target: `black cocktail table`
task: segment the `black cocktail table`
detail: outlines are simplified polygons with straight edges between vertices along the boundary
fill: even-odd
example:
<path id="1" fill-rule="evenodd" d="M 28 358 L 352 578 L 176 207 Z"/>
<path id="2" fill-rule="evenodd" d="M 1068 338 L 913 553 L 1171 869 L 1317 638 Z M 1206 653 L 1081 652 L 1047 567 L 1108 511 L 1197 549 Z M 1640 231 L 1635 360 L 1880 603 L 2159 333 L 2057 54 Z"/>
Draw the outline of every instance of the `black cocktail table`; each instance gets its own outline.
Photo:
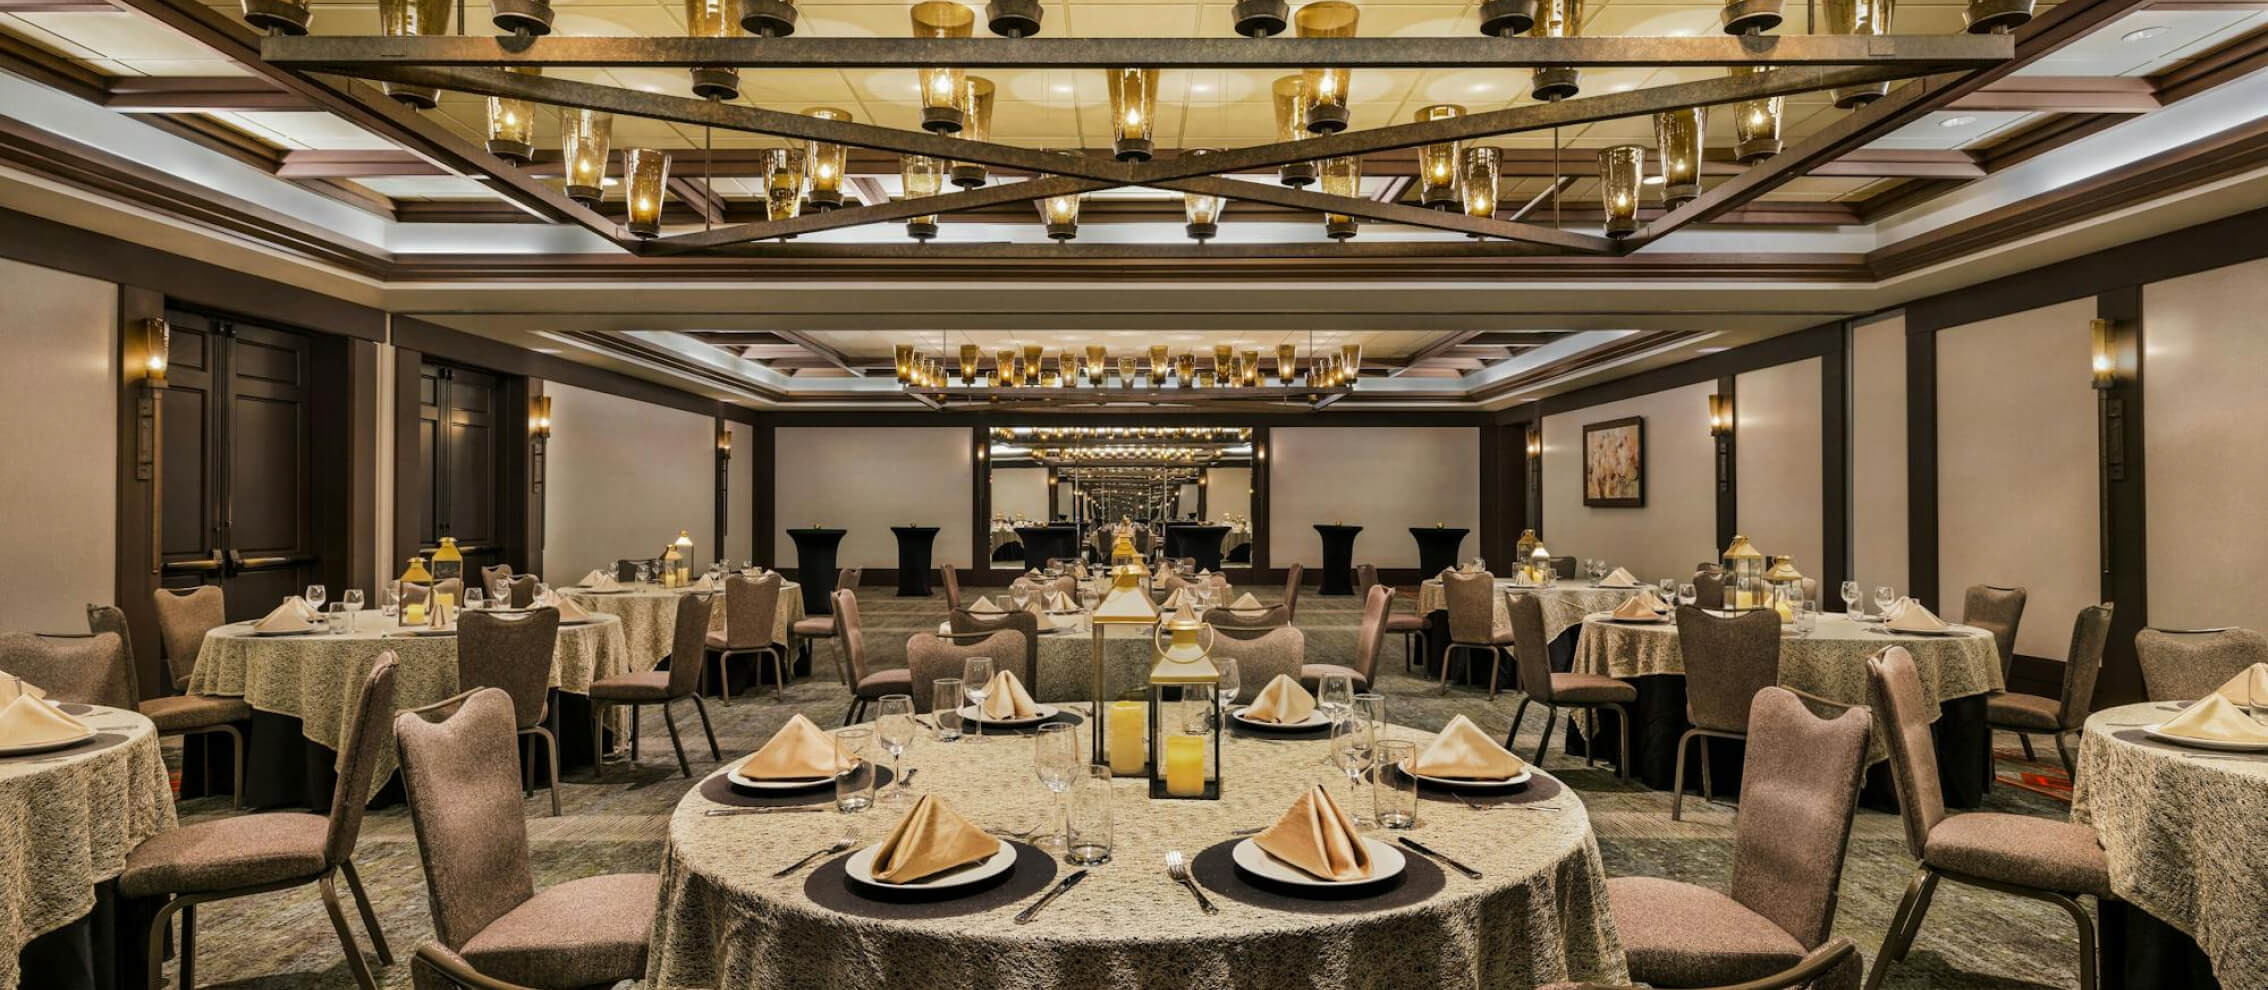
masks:
<path id="1" fill-rule="evenodd" d="M 1419 571 L 1426 579 L 1435 576 L 1457 563 L 1461 545 L 1470 530 L 1463 528 L 1431 527 L 1410 527 L 1409 531 L 1417 544 L 1419 552 Z"/>
<path id="2" fill-rule="evenodd" d="M 842 529 L 807 528 L 787 530 L 796 547 L 798 582 L 801 586 L 806 615 L 832 615 L 830 601 L 837 577 L 837 552 L 841 541 L 847 531 Z"/>
<path id="3" fill-rule="evenodd" d="M 1222 559 L 1221 546 L 1231 528 L 1224 525 L 1168 524 L 1165 535 L 1166 556 L 1170 558 L 1192 558 L 1199 570 L 1219 570 Z"/>
<path id="4" fill-rule="evenodd" d="M 1077 525 L 1067 523 L 1033 527 L 1016 527 L 1015 531 L 1022 543 L 1026 568 L 1030 570 L 1044 570 L 1048 559 L 1077 557 Z"/>
<path id="5" fill-rule="evenodd" d="M 1363 527 L 1346 525 L 1317 524 L 1313 526 L 1320 535 L 1322 547 L 1321 583 L 1318 594 L 1332 596 L 1353 595 L 1352 572 L 1352 550 L 1356 537 Z"/>
<path id="6" fill-rule="evenodd" d="M 928 526 L 893 526 L 892 530 L 898 542 L 898 597 L 927 597 L 930 592 L 929 577 L 934 539 L 940 527 Z"/>

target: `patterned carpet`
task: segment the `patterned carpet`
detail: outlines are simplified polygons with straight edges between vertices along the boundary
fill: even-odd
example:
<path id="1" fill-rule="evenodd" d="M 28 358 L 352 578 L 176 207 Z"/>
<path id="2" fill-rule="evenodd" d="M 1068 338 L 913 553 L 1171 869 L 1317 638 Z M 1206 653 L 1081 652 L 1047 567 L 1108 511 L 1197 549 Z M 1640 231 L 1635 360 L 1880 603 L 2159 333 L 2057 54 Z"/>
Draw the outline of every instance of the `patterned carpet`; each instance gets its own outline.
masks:
<path id="1" fill-rule="evenodd" d="M 1915 947 L 1886 983 L 1891 987 L 1943 990 L 2074 986 L 2077 937 L 2065 916 L 2047 904 L 1942 885 Z M 573 778 L 564 784 L 564 817 L 552 818 L 542 792 L 525 803 L 538 887 L 596 873 L 657 870 L 667 815 L 692 784 L 676 772 L 656 710 L 648 709 L 643 761 L 638 767 L 610 766 L 604 786 Z M 1562 755 L 1556 740 L 1545 765 L 1582 793 L 1592 815 L 1610 874 L 1663 876 L 1722 888 L 1730 871 L 1734 806 L 1688 800 L 1683 823 L 1669 820 L 1669 795 L 1619 781 L 1608 766 L 1590 769 Z M 203 986 L 278 989 L 352 986 L 315 890 L 310 887 L 200 907 L 198 975 Z M 1858 942 L 1870 961 L 1913 870 L 1896 815 L 1862 810 L 1855 824 L 1835 931 Z M 431 934 L 428 907 L 411 825 L 402 807 L 369 814 L 356 857 L 398 961 Z M 795 711 L 831 727 L 841 719 L 849 695 L 834 678 L 831 645 L 818 645 L 815 675 L 792 684 L 782 705 L 768 692 L 710 708 L 727 758 L 753 750 Z M 1461 712 L 1500 732 L 1520 698 L 1509 690 L 1491 702 L 1480 689 L 1458 688 L 1440 696 L 1432 682 L 1404 671 L 1400 643 L 1390 637 L 1380 667 L 1391 720 L 1432 730 Z M 943 620 L 943 598 L 897 599 L 886 588 L 861 590 L 868 649 L 877 666 L 901 665 L 905 637 Z M 2026 775 L 2045 780 L 2062 776 L 2049 746 L 2046 762 L 2024 762 L 2012 736 L 1999 739 L 2001 779 L 1983 810 L 2063 818 L 2067 807 L 2048 788 L 2005 785 Z M 1303 597 L 1299 625 L 1308 637 L 1309 657 L 1346 662 L 1359 617 L 1354 598 Z M 228 815 L 226 799 L 201 799 L 182 806 L 185 822 Z M 411 986 L 406 961 L 380 973 L 389 989 Z M 1519 747 L 1532 753 L 1540 720 L 1530 717 Z M 697 776 L 711 767 L 696 761 Z"/>

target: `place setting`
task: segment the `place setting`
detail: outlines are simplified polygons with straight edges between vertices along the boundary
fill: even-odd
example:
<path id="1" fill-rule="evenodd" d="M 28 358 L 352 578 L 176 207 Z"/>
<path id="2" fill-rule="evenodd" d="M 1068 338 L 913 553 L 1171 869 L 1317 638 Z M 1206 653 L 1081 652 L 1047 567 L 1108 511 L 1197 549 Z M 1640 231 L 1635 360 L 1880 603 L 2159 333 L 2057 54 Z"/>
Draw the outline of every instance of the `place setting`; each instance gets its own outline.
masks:
<path id="1" fill-rule="evenodd" d="M 1000 670 L 982 683 L 980 687 L 964 691 L 971 702 L 954 710 L 962 723 L 996 735 L 1028 735 L 1047 725 L 1075 725 L 1085 720 L 1080 715 L 1065 708 L 1036 702 L 1014 671 Z"/>
<path id="2" fill-rule="evenodd" d="M 1603 622 L 1631 625 L 1658 625 L 1670 623 L 1673 619 L 1670 606 L 1657 597 L 1650 586 L 1634 586 L 1639 593 L 1628 598 L 1610 610 L 1594 613 L 1590 617 Z"/>
<path id="3" fill-rule="evenodd" d="M 1188 876 L 1205 890 L 1242 904 L 1280 911 L 1333 914 L 1370 912 L 1423 902 L 1442 890 L 1447 876 L 1426 855 L 1410 856 L 1403 847 L 1362 833 L 1357 823 L 1321 783 L 1308 786 L 1275 823 L 1248 837 L 1234 837 L 1199 851 L 1189 865 Z"/>
<path id="4" fill-rule="evenodd" d="M 1268 739 L 1313 738 L 1329 732 L 1331 718 L 1320 709 L 1316 698 L 1294 679 L 1279 673 L 1257 694 L 1250 705 L 1229 710 L 1230 725 L 1237 736 Z"/>
<path id="5" fill-rule="evenodd" d="M 831 735 L 798 712 L 752 754 L 704 780 L 699 789 L 703 798 L 725 807 L 708 809 L 706 815 L 719 816 L 770 809 L 791 812 L 797 809 L 815 812 L 829 810 L 846 776 L 872 777 L 871 788 L 883 788 L 898 779 L 894 768 L 874 766 L 861 755 L 859 745 L 875 731 L 867 728 L 846 729 Z M 864 787 L 864 779 L 852 783 Z"/>
<path id="6" fill-rule="evenodd" d="M 2268 754 L 2268 725 L 2260 720 L 2268 714 L 2268 662 L 2248 667 L 2199 700 L 2182 705 L 2179 712 L 2166 719 L 2115 734 L 2125 739 L 2137 735 L 2157 742 L 2183 748 L 2186 755 L 2201 758 L 2250 760 L 2260 758 L 2244 754 Z M 2211 751 L 2219 756 L 2198 753 L 2194 750 Z"/>
<path id="7" fill-rule="evenodd" d="M 880 842 L 859 849 L 851 839 L 839 839 L 812 858 L 820 862 L 803 884 L 804 894 L 815 904 L 840 912 L 885 920 L 939 918 L 979 913 L 1010 905 L 1041 892 L 1057 879 L 1056 859 L 1030 844 L 993 835 L 971 823 L 940 795 L 924 795 L 896 822 Z M 778 875 L 791 875 L 805 864 L 797 862 Z"/>
<path id="8" fill-rule="evenodd" d="M 1451 802 L 1477 812 L 1510 807 L 1555 808 L 1541 804 L 1560 793 L 1561 785 L 1555 778 L 1537 771 L 1499 743 L 1464 714 L 1456 715 L 1435 737 L 1409 757 L 1380 767 L 1378 772 L 1415 783 L 1421 795 L 1438 802 Z"/>
<path id="9" fill-rule="evenodd" d="M 94 712 L 89 706 L 59 704 L 48 699 L 47 691 L 11 675 L 0 674 L 0 763 L 16 761 L 39 762 L 69 758 L 124 741 L 126 736 L 101 732 L 76 716 Z"/>

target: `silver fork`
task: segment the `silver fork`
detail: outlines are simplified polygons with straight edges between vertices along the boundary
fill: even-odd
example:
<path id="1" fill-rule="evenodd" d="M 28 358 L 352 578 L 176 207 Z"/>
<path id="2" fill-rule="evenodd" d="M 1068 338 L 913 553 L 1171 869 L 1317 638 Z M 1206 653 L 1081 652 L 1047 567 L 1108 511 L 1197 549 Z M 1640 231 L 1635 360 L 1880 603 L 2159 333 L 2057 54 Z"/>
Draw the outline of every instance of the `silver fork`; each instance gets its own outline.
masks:
<path id="1" fill-rule="evenodd" d="M 1194 896 L 1203 912 L 1208 915 L 1218 914 L 1218 909 L 1209 899 L 1191 876 L 1186 858 L 1180 850 L 1171 850 L 1166 855 L 1166 868 L 1169 876 L 1187 889 Z"/>
<path id="2" fill-rule="evenodd" d="M 846 851 L 856 844 L 855 840 L 843 837 L 826 848 L 812 853 L 772 875 L 776 878 L 789 876 L 814 861 L 826 856 Z"/>

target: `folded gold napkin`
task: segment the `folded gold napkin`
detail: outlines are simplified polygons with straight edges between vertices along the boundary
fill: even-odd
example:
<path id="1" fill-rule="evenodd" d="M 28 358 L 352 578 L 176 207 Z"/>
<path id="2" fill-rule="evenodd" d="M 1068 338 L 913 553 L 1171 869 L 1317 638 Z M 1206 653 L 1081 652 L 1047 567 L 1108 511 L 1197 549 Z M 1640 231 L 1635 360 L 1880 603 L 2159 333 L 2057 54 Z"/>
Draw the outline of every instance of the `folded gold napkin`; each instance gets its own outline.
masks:
<path id="1" fill-rule="evenodd" d="M 773 737 L 741 764 L 739 771 L 744 777 L 766 780 L 827 778 L 855 764 L 857 758 L 842 748 L 835 739 L 799 713 L 794 715 Z"/>
<path id="2" fill-rule="evenodd" d="M 1893 620 L 1914 604 L 1913 598 L 1902 596 L 1895 599 L 1889 605 L 1881 607 L 1881 616 L 1886 620 Z"/>
<path id="3" fill-rule="evenodd" d="M 987 695 L 981 709 L 985 718 L 992 719 L 1030 718 L 1037 716 L 1036 705 L 1020 681 L 1013 672 L 1001 670 L 986 685 Z"/>
<path id="4" fill-rule="evenodd" d="M 1322 880 L 1343 882 L 1367 879 L 1374 872 L 1370 857 L 1354 825 L 1321 785 L 1312 785 L 1277 822 L 1252 840 L 1259 848 L 1291 866 Z"/>
<path id="5" fill-rule="evenodd" d="M 1078 606 L 1063 592 L 1058 590 L 1049 592 L 1045 599 L 1044 608 L 1049 611 L 1056 612 L 1065 612 L 1074 610 Z"/>
<path id="6" fill-rule="evenodd" d="M 2215 693 L 2190 706 L 2179 715 L 2161 724 L 2157 730 L 2163 734 L 2207 741 L 2241 743 L 2268 743 L 2268 726 L 2261 725 L 2228 700 Z"/>
<path id="7" fill-rule="evenodd" d="M 1669 606 L 1663 599 L 1655 594 L 1652 589 L 1649 587 L 1642 590 L 1635 599 L 1643 602 L 1647 608 L 1658 613 L 1668 610 Z"/>
<path id="8" fill-rule="evenodd" d="M 996 615 L 1003 614 L 1003 609 L 984 596 L 979 596 L 968 610 L 971 614 L 980 615 Z"/>
<path id="9" fill-rule="evenodd" d="M 1506 780 L 1525 770 L 1526 766 L 1520 759 L 1505 749 L 1464 715 L 1458 715 L 1413 759 L 1412 771 L 1425 776 L 1455 779 L 1486 780 Z"/>
<path id="10" fill-rule="evenodd" d="M 1229 608 L 1233 611 L 1261 611 L 1264 607 L 1251 592 L 1246 592 L 1233 602 Z"/>
<path id="11" fill-rule="evenodd" d="M 1614 617 L 1624 619 L 1648 619 L 1658 617 L 1655 607 L 1646 601 L 1649 596 L 1642 594 L 1624 600 L 1610 613 Z"/>
<path id="12" fill-rule="evenodd" d="M 18 697 L 0 709 L 0 746 L 23 746 L 54 742 L 81 737 L 89 731 L 88 727 L 41 698 L 26 695 Z"/>
<path id="13" fill-rule="evenodd" d="M 877 849 L 873 869 L 875 881 L 896 884 L 916 882 L 952 868 L 983 860 L 1000 851 L 1001 842 L 973 826 L 949 806 L 943 798 L 932 794 L 922 796 L 904 818 L 899 821 Z"/>
<path id="14" fill-rule="evenodd" d="M 2268 663 L 2255 663 L 2218 688 L 2216 694 L 2236 704 L 2268 708 Z"/>
<path id="15" fill-rule="evenodd" d="M 1289 675 L 1277 674 L 1261 691 L 1242 715 L 1248 720 L 1286 724 L 1302 723 L 1316 708 L 1315 698 Z"/>
<path id="16" fill-rule="evenodd" d="M 561 621 L 582 620 L 591 618 L 591 613 L 568 597 L 555 594 L 547 594 L 549 601 L 540 603 L 558 609 Z"/>
<path id="17" fill-rule="evenodd" d="M 37 699 L 46 697 L 46 691 L 16 676 L 0 672 L 0 706 L 13 702 L 16 698 L 26 696 Z"/>
<path id="18" fill-rule="evenodd" d="M 1176 585 L 1169 596 L 1161 603 L 1161 611 L 1175 611 L 1187 604 L 1184 587 Z"/>
<path id="19" fill-rule="evenodd" d="M 704 574 L 701 578 L 697 579 L 690 586 L 690 590 L 704 592 L 717 590 L 717 583 L 711 576 Z"/>
<path id="20" fill-rule="evenodd" d="M 285 601 L 303 621 L 312 623 L 321 620 L 321 612 L 302 597 L 294 595 L 286 597 Z"/>
<path id="21" fill-rule="evenodd" d="M 306 608 L 305 602 L 295 597 L 287 600 L 254 624 L 254 630 L 261 632 L 303 632 L 312 630 L 315 624 L 303 613 Z"/>
<path id="22" fill-rule="evenodd" d="M 1903 608 L 1899 609 L 1886 624 L 1887 630 L 1899 632 L 1942 632 L 1951 627 L 1928 609 L 1917 602 L 1907 600 Z"/>
<path id="23" fill-rule="evenodd" d="M 1600 580 L 1599 586 L 1625 588 L 1637 586 L 1639 582 L 1634 576 L 1624 568 L 1618 567 Z"/>

